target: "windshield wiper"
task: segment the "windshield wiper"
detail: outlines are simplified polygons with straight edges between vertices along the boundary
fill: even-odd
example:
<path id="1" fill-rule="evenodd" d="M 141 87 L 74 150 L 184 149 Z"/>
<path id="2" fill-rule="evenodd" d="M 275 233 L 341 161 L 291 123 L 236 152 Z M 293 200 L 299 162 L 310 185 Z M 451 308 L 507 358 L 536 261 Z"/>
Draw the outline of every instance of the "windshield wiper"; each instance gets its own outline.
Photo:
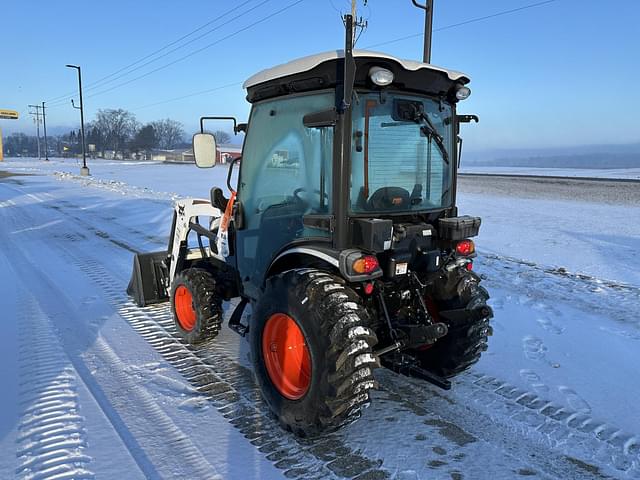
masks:
<path id="1" fill-rule="evenodd" d="M 421 128 L 426 136 L 434 140 L 440 151 L 443 159 L 446 164 L 449 164 L 449 156 L 444 143 L 442 135 L 438 133 L 430 119 L 423 114 L 421 114 L 415 117 L 414 123 L 420 123 L 421 119 L 425 122 Z M 384 122 L 379 125 L 383 128 L 401 126 L 413 123 L 410 121 L 397 121 L 395 122 Z"/>
<path id="2" fill-rule="evenodd" d="M 441 153 L 444 161 L 448 166 L 449 162 L 449 156 L 444 143 L 442 135 L 440 135 L 432 122 L 423 112 L 419 112 L 415 118 L 415 122 L 419 123 L 421 119 L 425 124 L 420 128 L 430 139 L 434 139 Z"/>

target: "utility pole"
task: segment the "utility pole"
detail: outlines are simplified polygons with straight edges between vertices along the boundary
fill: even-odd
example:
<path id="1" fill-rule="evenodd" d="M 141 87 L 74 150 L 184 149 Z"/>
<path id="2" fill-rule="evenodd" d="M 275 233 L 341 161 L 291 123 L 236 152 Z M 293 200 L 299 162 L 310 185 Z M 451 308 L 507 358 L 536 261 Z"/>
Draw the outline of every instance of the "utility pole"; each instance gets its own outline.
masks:
<path id="1" fill-rule="evenodd" d="M 45 157 L 45 161 L 49 161 L 48 156 L 48 150 L 47 137 L 46 124 L 45 103 L 43 100 L 42 105 L 43 129 L 44 129 L 44 143 Z"/>
<path id="2" fill-rule="evenodd" d="M 425 6 L 420 4 L 415 0 L 411 0 L 416 7 L 425 10 L 424 44 L 423 55 L 423 63 L 431 63 L 431 51 L 433 24 L 433 8 L 434 0 L 426 0 Z"/>
<path id="3" fill-rule="evenodd" d="M 357 0 L 351 0 L 351 16 L 353 20 L 352 29 L 353 46 L 355 49 L 355 44 L 358 37 L 356 34 L 357 29 L 359 26 L 362 30 L 361 33 L 367 26 L 367 22 L 363 18 L 359 18 L 356 16 L 357 10 Z M 364 0 L 364 5 L 367 6 L 367 0 Z"/>
<path id="4" fill-rule="evenodd" d="M 87 176 L 90 174 L 88 168 L 86 164 L 86 149 L 85 136 L 84 125 L 83 102 L 82 90 L 81 75 L 81 70 L 80 66 L 73 65 L 67 64 L 66 67 L 76 69 L 78 73 L 79 94 L 80 104 L 81 126 L 82 146 L 83 162 L 83 166 L 80 171 L 81 176 Z M 74 104 L 72 98 L 72 106 L 77 109 Z"/>
<path id="5" fill-rule="evenodd" d="M 38 159 L 41 160 L 40 136 L 40 132 L 39 128 L 40 122 L 40 110 L 41 106 L 39 105 L 27 105 L 31 108 L 35 108 L 35 112 L 31 111 L 29 112 L 31 115 L 35 117 L 35 121 L 37 128 L 37 141 Z"/>

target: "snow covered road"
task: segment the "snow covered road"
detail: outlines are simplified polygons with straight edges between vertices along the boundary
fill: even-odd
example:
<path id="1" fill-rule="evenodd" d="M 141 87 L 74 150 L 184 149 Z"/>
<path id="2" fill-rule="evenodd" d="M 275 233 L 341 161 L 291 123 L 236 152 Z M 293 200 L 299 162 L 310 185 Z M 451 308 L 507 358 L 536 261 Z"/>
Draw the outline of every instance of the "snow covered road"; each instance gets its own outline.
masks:
<path id="1" fill-rule="evenodd" d="M 637 373 L 640 339 L 640 289 L 629 273 L 601 278 L 588 268 L 560 269 L 561 261 L 544 262 L 504 247 L 519 236 L 516 226 L 500 238 L 493 237 L 492 208 L 501 200 L 490 194 L 462 197 L 463 213 L 490 214 L 478 244 L 489 243 L 491 252 L 477 262 L 477 270 L 486 276 L 496 315 L 489 351 L 472 371 L 456 379 L 450 392 L 381 370 L 378 388 L 361 420 L 339 432 L 312 441 L 299 440 L 281 431 L 261 402 L 249 368 L 247 344 L 226 327 L 215 341 L 200 347 L 185 346 L 174 335 L 167 305 L 138 308 L 124 294 L 130 273 L 132 252 L 164 249 L 170 220 L 171 200 L 180 194 L 206 196 L 206 186 L 215 183 L 191 166 L 97 164 L 89 180 L 53 171 L 72 171 L 63 163 L 52 165 L 8 161 L 0 169 L 36 175 L 0 177 L 0 287 L 4 293 L 1 308 L 3 415 L 0 424 L 0 478 L 9 478 L 265 478 L 456 479 L 495 478 L 640 478 L 640 378 Z M 616 258 L 614 267 L 638 272 L 638 256 L 630 264 Z M 220 168 L 213 176 L 226 176 Z"/>

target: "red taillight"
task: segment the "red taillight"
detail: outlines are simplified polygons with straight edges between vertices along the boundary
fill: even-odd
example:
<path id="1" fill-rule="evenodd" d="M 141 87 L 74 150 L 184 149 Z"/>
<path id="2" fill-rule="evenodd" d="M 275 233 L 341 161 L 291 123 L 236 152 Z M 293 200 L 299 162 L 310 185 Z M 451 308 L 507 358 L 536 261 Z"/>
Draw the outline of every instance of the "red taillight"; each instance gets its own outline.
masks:
<path id="1" fill-rule="evenodd" d="M 353 262 L 352 267 L 353 271 L 359 274 L 367 274 L 371 273 L 379 267 L 378 259 L 374 256 L 368 255 L 359 258 Z"/>
<path id="2" fill-rule="evenodd" d="M 473 267 L 473 263 L 472 262 L 468 262 L 470 263 L 467 263 L 465 267 L 468 271 L 472 271 Z"/>
<path id="3" fill-rule="evenodd" d="M 475 252 L 475 246 L 473 240 L 466 239 L 457 243 L 456 250 L 457 254 L 464 256 L 470 255 Z"/>
<path id="4" fill-rule="evenodd" d="M 365 284 L 364 285 L 364 293 L 367 295 L 371 295 L 373 292 L 374 288 L 374 284 L 372 283 L 367 283 Z"/>

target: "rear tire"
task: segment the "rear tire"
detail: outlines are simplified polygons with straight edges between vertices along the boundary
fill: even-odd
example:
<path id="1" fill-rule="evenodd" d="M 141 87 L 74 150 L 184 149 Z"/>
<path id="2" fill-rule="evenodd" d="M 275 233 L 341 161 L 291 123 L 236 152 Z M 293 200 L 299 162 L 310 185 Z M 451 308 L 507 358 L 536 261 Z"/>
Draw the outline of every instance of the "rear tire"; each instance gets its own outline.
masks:
<path id="1" fill-rule="evenodd" d="M 372 348 L 377 342 L 376 334 L 369 328 L 370 319 L 357 294 L 344 284 L 343 279 L 313 268 L 288 271 L 268 279 L 265 290 L 252 315 L 250 330 L 250 341 L 255 373 L 265 401 L 283 426 L 300 436 L 313 436 L 325 431 L 335 429 L 359 418 L 361 409 L 369 403 L 369 390 L 376 385 L 372 373 L 378 364 L 372 353 Z M 289 340 L 279 341 L 280 336 Z M 294 369 L 299 366 L 299 375 Z"/>
<path id="2" fill-rule="evenodd" d="M 489 296 L 488 291 L 479 285 L 480 277 L 470 272 L 465 272 L 460 278 L 456 288 L 457 296 L 444 301 L 427 300 L 427 305 L 430 312 L 436 321 L 442 321 L 448 325 L 448 333 L 431 347 L 425 350 L 415 352 L 416 356 L 420 363 L 421 367 L 443 377 L 452 377 L 466 370 L 479 361 L 481 355 L 487 348 L 488 336 L 492 335 L 492 328 L 489 323 L 493 315 L 491 309 L 487 307 L 489 314 L 481 317 L 477 313 L 481 307 L 485 307 Z M 452 322 L 439 317 L 438 311 L 454 309 L 466 309 L 465 315 Z"/>
<path id="3" fill-rule="evenodd" d="M 174 321 L 179 336 L 187 342 L 193 344 L 202 342 L 215 337 L 219 332 L 222 321 L 221 297 L 217 294 L 215 278 L 208 271 L 198 268 L 188 268 L 179 273 L 172 282 L 171 295 L 171 303 Z"/>

